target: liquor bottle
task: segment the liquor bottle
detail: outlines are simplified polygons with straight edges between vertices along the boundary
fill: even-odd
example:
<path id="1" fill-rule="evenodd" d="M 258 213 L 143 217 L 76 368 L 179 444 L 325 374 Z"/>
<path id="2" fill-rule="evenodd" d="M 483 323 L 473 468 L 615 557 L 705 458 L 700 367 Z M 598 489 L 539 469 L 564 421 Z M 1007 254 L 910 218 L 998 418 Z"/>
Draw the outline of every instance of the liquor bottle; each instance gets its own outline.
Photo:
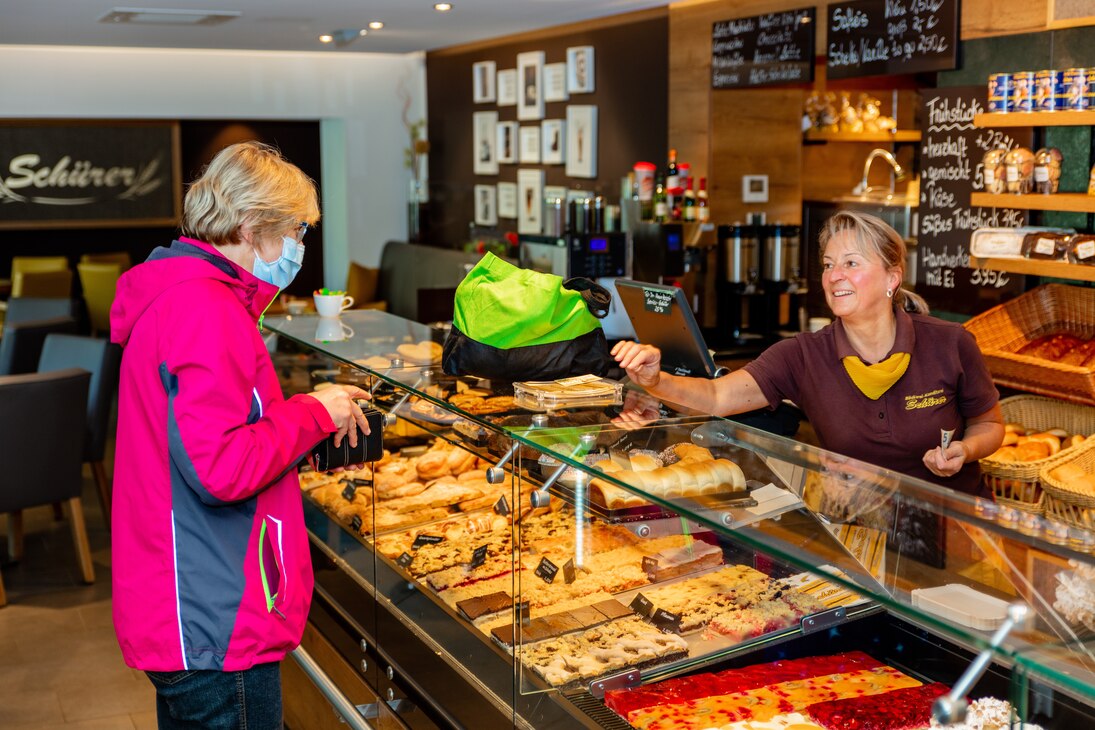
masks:
<path id="1" fill-rule="evenodd" d="M 691 178 L 686 183 L 682 204 L 682 219 L 689 222 L 697 220 L 696 194 L 694 193 Z"/>
<path id="2" fill-rule="evenodd" d="M 706 187 L 706 177 L 701 177 L 699 183 L 699 189 L 696 196 L 696 220 L 701 223 L 707 223 L 709 219 L 708 195 Z"/>
<path id="3" fill-rule="evenodd" d="M 656 180 L 654 191 L 653 204 L 653 209 L 654 221 L 658 223 L 665 223 L 668 219 L 669 211 L 664 179 L 659 175 Z"/>
<path id="4" fill-rule="evenodd" d="M 673 195 L 679 195 L 681 185 L 679 175 L 679 169 L 676 160 L 677 153 L 675 149 L 670 149 L 667 167 L 665 173 L 665 187 L 668 194 Z"/>

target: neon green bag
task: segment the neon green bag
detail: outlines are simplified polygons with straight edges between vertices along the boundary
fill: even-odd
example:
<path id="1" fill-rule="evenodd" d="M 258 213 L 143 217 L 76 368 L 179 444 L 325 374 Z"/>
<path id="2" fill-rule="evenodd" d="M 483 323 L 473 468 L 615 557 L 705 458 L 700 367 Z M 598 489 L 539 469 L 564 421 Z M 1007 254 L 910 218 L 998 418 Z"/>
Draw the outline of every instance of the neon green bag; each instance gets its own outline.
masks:
<path id="1" fill-rule="evenodd" d="M 610 299 L 608 291 L 589 279 L 571 279 L 564 282 L 559 276 L 519 268 L 489 253 L 468 274 L 456 290 L 453 325 L 444 345 L 443 368 L 448 375 L 468 374 L 511 381 L 548 380 L 586 373 L 604 375 L 613 364 L 599 319 L 607 315 Z"/>

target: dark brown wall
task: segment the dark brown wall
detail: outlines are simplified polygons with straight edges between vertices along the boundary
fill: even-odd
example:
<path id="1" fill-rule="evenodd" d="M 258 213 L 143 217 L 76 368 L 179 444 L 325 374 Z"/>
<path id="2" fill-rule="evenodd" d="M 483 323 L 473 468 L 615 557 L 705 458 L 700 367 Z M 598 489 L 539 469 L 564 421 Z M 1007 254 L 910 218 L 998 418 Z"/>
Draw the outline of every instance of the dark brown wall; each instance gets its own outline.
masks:
<path id="1" fill-rule="evenodd" d="M 621 179 L 637 160 L 647 160 L 663 166 L 667 153 L 668 57 L 668 15 L 665 7 L 501 39 L 485 43 L 428 53 L 426 58 L 427 82 L 430 200 L 424 224 L 424 242 L 442 247 L 460 247 L 468 238 L 468 227 L 473 218 L 473 185 L 516 181 L 517 167 L 545 169 L 545 185 L 564 185 L 571 189 L 589 189 L 606 196 L 613 203 L 618 202 Z M 564 165 L 501 164 L 498 176 L 474 175 L 472 157 L 472 114 L 476 111 L 498 111 L 500 121 L 516 121 L 516 107 L 472 103 L 472 64 L 481 61 L 495 61 L 498 71 L 516 67 L 516 55 L 521 52 L 544 50 L 546 64 L 565 62 L 567 47 L 593 45 L 595 53 L 595 92 L 572 95 L 567 102 L 546 102 L 544 119 L 565 118 L 567 104 L 597 105 L 598 141 L 597 179 L 566 178 Z M 516 230 L 516 221 L 500 219 L 500 230 Z"/>

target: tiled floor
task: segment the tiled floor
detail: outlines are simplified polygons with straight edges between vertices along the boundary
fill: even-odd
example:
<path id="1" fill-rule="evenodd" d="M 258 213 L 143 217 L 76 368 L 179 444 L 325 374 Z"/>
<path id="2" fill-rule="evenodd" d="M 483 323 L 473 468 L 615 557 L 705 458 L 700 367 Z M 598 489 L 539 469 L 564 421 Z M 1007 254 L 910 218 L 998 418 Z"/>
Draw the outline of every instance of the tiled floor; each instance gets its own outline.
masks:
<path id="1" fill-rule="evenodd" d="M 68 519 L 55 520 L 51 507 L 25 510 L 25 558 L 18 564 L 11 563 L 7 544 L 8 520 L 0 516 L 0 570 L 8 596 L 8 605 L 0 610 L 0 729 L 9 730 L 153 730 L 156 726 L 154 689 L 142 673 L 128 668 L 123 662 L 112 628 L 110 597 L 110 542 L 89 468 L 85 467 L 83 499 L 96 579 L 93 585 L 82 584 Z"/>

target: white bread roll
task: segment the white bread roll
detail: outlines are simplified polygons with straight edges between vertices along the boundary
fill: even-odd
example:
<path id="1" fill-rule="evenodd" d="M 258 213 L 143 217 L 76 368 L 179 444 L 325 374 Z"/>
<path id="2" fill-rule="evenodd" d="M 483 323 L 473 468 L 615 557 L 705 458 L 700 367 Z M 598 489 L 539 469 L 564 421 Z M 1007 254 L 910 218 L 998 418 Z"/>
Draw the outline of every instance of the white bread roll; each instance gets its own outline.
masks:
<path id="1" fill-rule="evenodd" d="M 666 467 L 662 467 L 646 473 L 648 479 L 656 478 L 659 482 L 660 486 L 660 494 L 666 497 L 678 497 L 682 495 L 683 491 L 677 471 L 671 468 Z"/>
<path id="2" fill-rule="evenodd" d="M 727 459 L 719 459 L 713 461 L 720 486 L 725 485 L 725 490 L 732 492 L 742 491 L 746 489 L 746 480 L 743 472 L 737 464 Z"/>
<path id="3" fill-rule="evenodd" d="M 631 469 L 636 472 L 647 472 L 659 468 L 661 465 L 657 460 L 650 456 L 645 454 L 636 454 L 630 457 Z"/>

